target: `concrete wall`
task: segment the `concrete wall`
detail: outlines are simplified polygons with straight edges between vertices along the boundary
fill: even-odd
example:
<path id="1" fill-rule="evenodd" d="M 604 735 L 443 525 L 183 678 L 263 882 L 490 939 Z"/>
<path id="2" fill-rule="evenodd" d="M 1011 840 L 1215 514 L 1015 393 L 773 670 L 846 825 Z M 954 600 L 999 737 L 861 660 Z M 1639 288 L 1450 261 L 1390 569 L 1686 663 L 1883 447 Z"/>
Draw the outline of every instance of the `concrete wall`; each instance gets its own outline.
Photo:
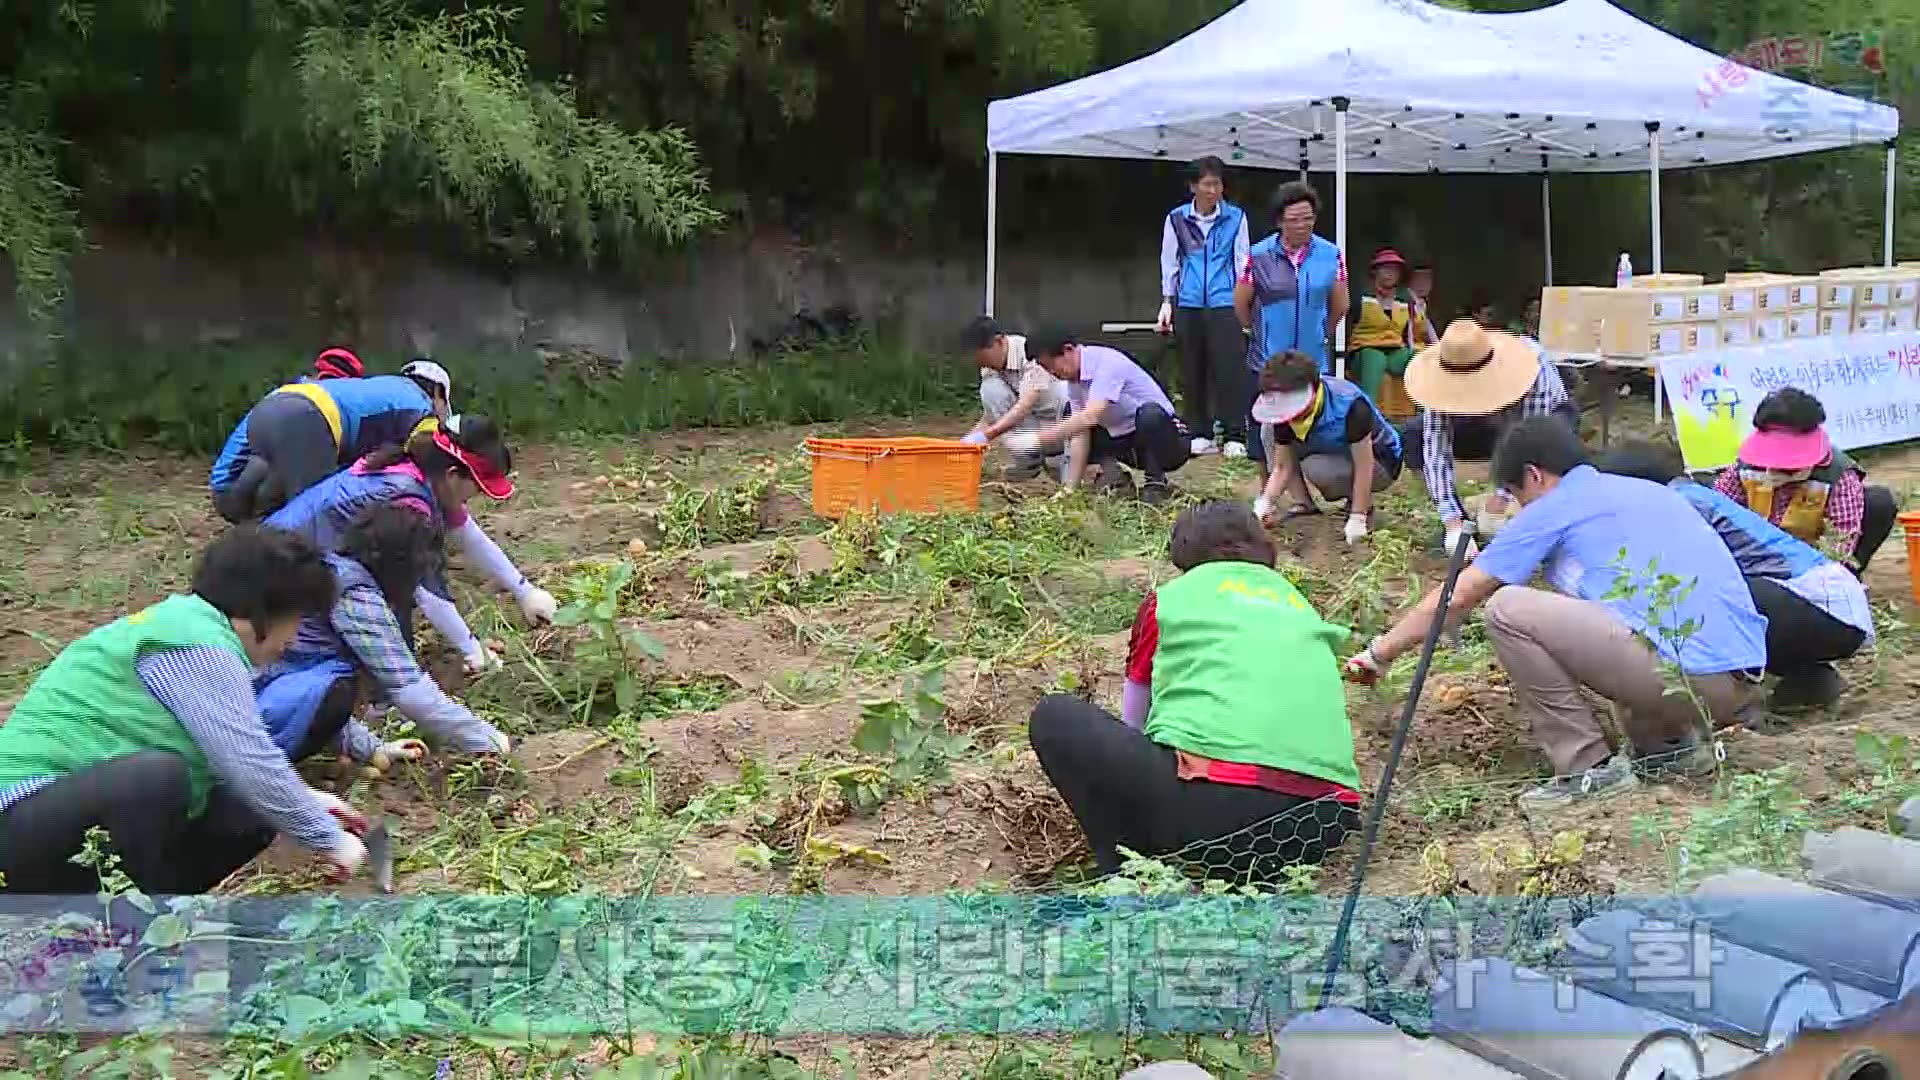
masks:
<path id="1" fill-rule="evenodd" d="M 638 357 L 694 361 L 746 354 L 752 340 L 773 338 L 796 310 L 848 305 L 865 321 L 929 348 L 950 349 L 958 326 L 981 309 L 982 257 L 941 259 L 808 247 L 782 239 L 717 238 L 618 276 L 538 271 L 502 275 L 410 253 L 320 245 L 270 254 L 216 256 L 100 239 L 76 258 L 66 314 L 69 335 L 95 344 L 175 349 L 213 343 L 350 341 L 373 356 L 421 352 L 586 352 L 619 362 Z M 1088 329 L 1104 319 L 1151 320 L 1158 302 L 1154 251 L 1144 247 L 1137 257 L 1117 266 L 1062 254 L 1006 251 L 999 274 L 998 315 L 1019 324 L 1059 320 Z M 15 322 L 1 329 L 17 345 L 21 330 Z"/>

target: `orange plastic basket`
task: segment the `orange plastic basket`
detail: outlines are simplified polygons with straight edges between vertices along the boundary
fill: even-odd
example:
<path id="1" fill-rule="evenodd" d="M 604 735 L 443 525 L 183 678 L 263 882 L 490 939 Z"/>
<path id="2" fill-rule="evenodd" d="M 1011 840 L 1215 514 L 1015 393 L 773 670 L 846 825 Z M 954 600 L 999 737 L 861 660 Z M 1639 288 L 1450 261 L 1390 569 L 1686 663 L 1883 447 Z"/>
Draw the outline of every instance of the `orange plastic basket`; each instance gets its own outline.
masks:
<path id="1" fill-rule="evenodd" d="M 952 440 L 926 438 L 826 439 L 809 437 L 805 444 L 812 466 L 812 507 L 822 517 L 839 518 L 852 509 L 885 513 L 977 509 L 984 447 Z"/>
<path id="2" fill-rule="evenodd" d="M 1920 604 L 1920 512 L 1909 511 L 1899 514 L 1897 519 L 1906 540 L 1908 560 L 1908 572 L 1910 580 L 1910 587 L 1916 602 Z"/>

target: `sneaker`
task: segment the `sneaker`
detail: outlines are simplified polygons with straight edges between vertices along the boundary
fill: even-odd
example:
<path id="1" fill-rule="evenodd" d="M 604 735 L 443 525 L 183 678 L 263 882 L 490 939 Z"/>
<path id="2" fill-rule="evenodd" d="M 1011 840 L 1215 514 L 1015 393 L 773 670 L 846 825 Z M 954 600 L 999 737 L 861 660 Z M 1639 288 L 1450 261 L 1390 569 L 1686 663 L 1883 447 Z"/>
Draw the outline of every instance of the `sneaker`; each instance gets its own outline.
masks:
<path id="1" fill-rule="evenodd" d="M 1037 457 L 1021 458 L 1005 467 L 1002 473 L 1002 479 L 1009 483 L 1021 483 L 1035 479 L 1042 475 L 1045 468 L 1043 460 Z"/>
<path id="2" fill-rule="evenodd" d="M 1690 736 L 1671 740 L 1640 752 L 1640 756 L 1634 763 L 1634 770 L 1640 776 L 1652 781 L 1677 778 L 1696 778 L 1713 774 L 1719 765 L 1713 747 L 1700 744 L 1696 738 Z"/>
<path id="3" fill-rule="evenodd" d="M 1127 498 L 1133 497 L 1136 493 L 1135 481 L 1126 470 L 1116 465 L 1109 463 L 1103 467 L 1096 489 L 1101 494 Z"/>
<path id="4" fill-rule="evenodd" d="M 1190 447 L 1190 455 L 1195 457 L 1211 455 L 1219 451 L 1212 439 L 1203 437 L 1196 437 L 1191 440 Z"/>
<path id="5" fill-rule="evenodd" d="M 1570 808 L 1581 803 L 1632 790 L 1638 785 L 1631 763 L 1621 755 L 1616 756 L 1577 775 L 1559 777 L 1524 792 L 1518 797 L 1519 809 L 1524 813 L 1550 813 Z"/>
<path id="6" fill-rule="evenodd" d="M 1162 505 L 1169 501 L 1172 495 L 1170 486 L 1164 477 L 1147 479 L 1140 492 L 1140 498 L 1143 503 L 1154 506 Z"/>
<path id="7" fill-rule="evenodd" d="M 1222 449 L 1223 456 L 1233 460 L 1245 459 L 1247 455 L 1245 444 L 1239 441 L 1227 441 Z"/>
<path id="8" fill-rule="evenodd" d="M 1802 712 L 1832 705 L 1840 699 L 1844 691 L 1843 679 L 1831 664 L 1822 663 L 1802 673 L 1782 677 L 1772 692 L 1768 704 L 1770 710 L 1780 713 Z"/>

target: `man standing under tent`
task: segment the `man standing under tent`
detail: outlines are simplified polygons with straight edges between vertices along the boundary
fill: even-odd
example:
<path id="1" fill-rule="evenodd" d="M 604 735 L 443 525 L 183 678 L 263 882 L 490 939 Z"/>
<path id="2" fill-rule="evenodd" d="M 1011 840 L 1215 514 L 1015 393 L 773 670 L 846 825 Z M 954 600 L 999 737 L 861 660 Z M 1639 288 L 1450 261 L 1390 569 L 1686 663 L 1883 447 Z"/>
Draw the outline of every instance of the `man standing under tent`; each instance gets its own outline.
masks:
<path id="1" fill-rule="evenodd" d="M 991 316 L 979 316 L 962 331 L 962 345 L 979 366 L 982 419 L 961 441 L 984 446 L 1012 431 L 1036 433 L 1061 420 L 1066 404 L 1066 386 L 1028 357 L 1026 335 L 1006 333 Z M 1065 466 L 1064 456 L 1049 460 L 1038 454 L 1016 455 L 1004 478 L 1011 483 L 1033 479 L 1049 468 L 1057 471 Z"/>
<path id="2" fill-rule="evenodd" d="M 1249 233 L 1244 211 L 1224 199 L 1224 162 L 1209 155 L 1193 162 L 1190 168 L 1190 201 L 1170 211 L 1163 223 L 1160 257 L 1163 302 L 1158 312 L 1158 331 L 1173 334 L 1181 356 L 1185 421 L 1193 434 L 1192 453 L 1202 455 L 1222 448 L 1232 457 L 1245 453 L 1241 392 L 1245 380 L 1240 370 L 1244 340 L 1234 306 L 1235 286 L 1249 256 Z"/>
<path id="3" fill-rule="evenodd" d="M 1468 318 L 1452 322 L 1439 342 L 1415 355 L 1406 372 L 1407 393 L 1421 408 L 1421 464 L 1428 492 L 1444 523 L 1446 551 L 1469 539 L 1466 527 L 1468 513 L 1457 491 L 1455 479 L 1455 428 L 1462 420 L 1482 418 L 1502 430 L 1521 420 L 1557 414 L 1577 438 L 1578 411 L 1567 395 L 1558 373 L 1543 351 L 1525 339 L 1483 327 Z M 1497 494 L 1488 498 L 1485 510 L 1499 515 L 1507 512 L 1507 499 Z"/>
<path id="4" fill-rule="evenodd" d="M 1280 186 L 1272 201 L 1276 231 L 1251 247 L 1247 264 L 1234 293 L 1235 310 L 1248 341 L 1243 370 L 1242 411 L 1249 431 L 1256 429 L 1250 413 L 1257 375 L 1273 355 L 1294 349 L 1319 361 L 1323 374 L 1333 374 L 1329 344 L 1349 311 L 1348 278 L 1343 255 L 1337 246 L 1314 233 L 1319 207 L 1319 196 L 1307 182 L 1293 181 Z M 1259 439 L 1248 444 L 1248 456 L 1261 463 L 1264 477 L 1268 468 Z"/>
<path id="5" fill-rule="evenodd" d="M 1740 567 L 1716 531 L 1680 492 L 1638 479 L 1601 473 L 1591 465 L 1577 435 L 1557 418 L 1533 417 L 1506 431 L 1492 461 L 1492 479 L 1522 505 L 1515 517 L 1460 574 L 1446 611 L 1441 611 L 1439 587 L 1345 665 L 1349 677 L 1366 684 L 1376 681 L 1396 659 L 1418 648 L 1436 618 L 1455 624 L 1484 604 L 1487 636 L 1537 740 L 1553 767 L 1555 779 L 1520 795 L 1522 810 L 1548 811 L 1636 786 L 1634 756 L 1651 772 L 1694 774 L 1715 767 L 1697 734 L 1703 721 L 1717 727 L 1747 719 L 1767 663 L 1767 618 L 1757 610 Z M 1589 690 L 1618 705 L 1630 755 L 1612 756 L 1605 729 L 1585 694 Z M 1669 687 L 1665 671 L 1671 665 L 1687 683 L 1685 692 Z M 1555 591 L 1527 587 L 1538 571 Z"/>
<path id="6" fill-rule="evenodd" d="M 1154 378 L 1124 353 L 1109 347 L 1083 343 L 1071 332 L 1055 330 L 1035 335 L 1028 343 L 1030 357 L 1067 385 L 1070 415 L 1037 434 L 1014 432 L 1004 439 L 1015 454 L 1050 453 L 1064 443 L 1070 455 L 1063 487 L 1068 491 L 1080 485 L 1089 464 L 1100 467 L 1102 489 L 1131 495 L 1133 483 L 1120 464 L 1138 468 L 1145 476 L 1139 498 L 1151 505 L 1163 504 L 1172 494 L 1166 475 L 1182 467 L 1191 457 L 1190 434 L 1175 413 L 1170 400 Z"/>

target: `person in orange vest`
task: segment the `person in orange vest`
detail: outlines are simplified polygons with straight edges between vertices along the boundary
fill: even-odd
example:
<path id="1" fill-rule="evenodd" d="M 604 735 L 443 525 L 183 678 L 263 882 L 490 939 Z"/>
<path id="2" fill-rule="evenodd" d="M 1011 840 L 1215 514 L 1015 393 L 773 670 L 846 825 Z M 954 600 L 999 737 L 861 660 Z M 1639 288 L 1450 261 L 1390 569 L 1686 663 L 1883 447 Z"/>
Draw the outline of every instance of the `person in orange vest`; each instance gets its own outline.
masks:
<path id="1" fill-rule="evenodd" d="M 1736 463 L 1719 472 L 1714 489 L 1801 540 L 1820 548 L 1859 576 L 1891 531 L 1899 508 L 1889 488 L 1865 485 L 1865 471 L 1849 456 L 1833 446 L 1824 428 L 1825 408 L 1810 392 L 1785 386 L 1766 395 L 1754 410 L 1754 430 L 1742 444 Z"/>

